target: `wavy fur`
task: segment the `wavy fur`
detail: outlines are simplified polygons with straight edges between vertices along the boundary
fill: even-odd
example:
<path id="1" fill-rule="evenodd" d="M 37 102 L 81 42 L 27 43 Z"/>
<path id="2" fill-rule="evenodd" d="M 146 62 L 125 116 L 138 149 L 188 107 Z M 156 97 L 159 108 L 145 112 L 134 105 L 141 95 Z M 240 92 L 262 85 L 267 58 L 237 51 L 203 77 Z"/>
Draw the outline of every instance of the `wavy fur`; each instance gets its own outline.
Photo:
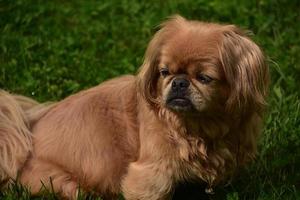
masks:
<path id="1" fill-rule="evenodd" d="M 34 121 L 38 120 L 47 110 L 50 106 L 41 105 L 32 99 L 17 95 L 12 95 L 4 91 L 0 91 L 0 159 L 1 159 L 0 166 L 0 182 L 3 185 L 7 185 L 7 183 L 13 180 L 16 180 L 19 171 L 23 166 L 28 156 L 31 152 L 33 148 L 32 144 L 32 140 L 31 125 Z"/>

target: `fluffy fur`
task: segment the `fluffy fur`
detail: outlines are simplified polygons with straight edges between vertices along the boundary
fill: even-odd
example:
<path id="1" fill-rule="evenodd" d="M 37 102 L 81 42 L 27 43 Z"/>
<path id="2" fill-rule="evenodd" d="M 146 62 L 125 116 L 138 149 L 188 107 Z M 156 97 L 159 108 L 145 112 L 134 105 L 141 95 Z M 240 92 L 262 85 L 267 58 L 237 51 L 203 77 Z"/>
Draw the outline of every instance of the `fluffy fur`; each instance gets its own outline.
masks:
<path id="1" fill-rule="evenodd" d="M 164 23 L 151 41 L 147 49 L 144 62 L 136 76 L 126 76 L 108 81 L 95 87 L 71 96 L 54 104 L 40 104 L 28 98 L 12 95 L 2 91 L 0 97 L 0 180 L 4 186 L 10 179 L 17 179 L 20 183 L 29 188 L 33 194 L 38 194 L 43 186 L 56 192 L 63 196 L 71 199 L 76 197 L 79 186 L 86 191 L 93 191 L 108 199 L 114 199 L 120 191 L 128 200 L 153 200 L 170 198 L 175 185 L 184 180 L 197 180 L 206 182 L 211 187 L 230 178 L 238 167 L 255 158 L 257 138 L 259 134 L 268 86 L 268 70 L 261 50 L 242 30 L 232 25 L 224 25 L 187 20 L 179 16 L 175 16 Z"/>

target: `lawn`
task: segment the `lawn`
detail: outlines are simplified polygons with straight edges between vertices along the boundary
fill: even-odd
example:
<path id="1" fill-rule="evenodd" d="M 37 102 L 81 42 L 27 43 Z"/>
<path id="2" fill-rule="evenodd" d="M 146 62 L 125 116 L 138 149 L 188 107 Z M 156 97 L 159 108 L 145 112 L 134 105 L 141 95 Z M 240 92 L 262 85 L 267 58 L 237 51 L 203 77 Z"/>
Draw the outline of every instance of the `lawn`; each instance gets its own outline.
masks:
<path id="1" fill-rule="evenodd" d="M 210 199 L 225 199 L 229 200 L 248 199 L 271 200 L 300 199 L 300 69 L 300 0 L 251 0 L 247 1 L 229 0 L 170 0 L 162 1 L 114 0 L 66 1 L 54 0 L 50 1 L 40 0 L 0 0 L 0 88 L 28 96 L 40 101 L 59 100 L 78 91 L 98 84 L 107 79 L 123 74 L 134 74 L 142 62 L 144 52 L 148 42 L 157 29 L 157 25 L 168 16 L 178 13 L 189 19 L 194 19 L 226 23 L 232 23 L 254 32 L 253 38 L 262 48 L 267 56 L 272 80 L 271 84 L 268 111 L 265 117 L 265 124 L 259 147 L 259 155 L 256 160 L 244 170 L 227 186 L 221 186 L 216 189 L 216 193 Z M 12 189 L 0 194 L 0 200 L 30 199 L 27 192 L 16 185 Z M 43 198 L 55 199 L 54 195 L 50 193 Z"/>

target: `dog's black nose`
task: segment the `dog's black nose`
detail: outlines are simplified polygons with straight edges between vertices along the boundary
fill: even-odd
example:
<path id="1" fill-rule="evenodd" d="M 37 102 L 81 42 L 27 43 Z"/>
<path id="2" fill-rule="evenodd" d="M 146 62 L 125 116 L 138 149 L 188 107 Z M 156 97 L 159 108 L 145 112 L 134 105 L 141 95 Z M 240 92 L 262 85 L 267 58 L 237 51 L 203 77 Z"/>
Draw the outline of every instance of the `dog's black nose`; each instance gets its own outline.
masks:
<path id="1" fill-rule="evenodd" d="M 172 85 L 172 90 L 175 91 L 183 91 L 187 89 L 190 84 L 190 83 L 187 79 L 183 78 L 177 78 L 173 80 Z"/>

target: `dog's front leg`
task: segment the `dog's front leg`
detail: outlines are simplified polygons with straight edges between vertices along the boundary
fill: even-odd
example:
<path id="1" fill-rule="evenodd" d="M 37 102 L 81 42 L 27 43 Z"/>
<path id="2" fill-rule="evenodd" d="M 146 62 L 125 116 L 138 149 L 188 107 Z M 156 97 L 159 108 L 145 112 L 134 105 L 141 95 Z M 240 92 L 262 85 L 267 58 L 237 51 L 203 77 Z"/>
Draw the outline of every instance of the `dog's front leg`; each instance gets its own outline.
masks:
<path id="1" fill-rule="evenodd" d="M 165 161 L 161 161 L 154 162 L 134 162 L 129 165 L 128 172 L 124 178 L 122 182 L 122 191 L 126 200 L 166 200 L 171 198 L 173 181 L 171 167 L 166 164 Z"/>

